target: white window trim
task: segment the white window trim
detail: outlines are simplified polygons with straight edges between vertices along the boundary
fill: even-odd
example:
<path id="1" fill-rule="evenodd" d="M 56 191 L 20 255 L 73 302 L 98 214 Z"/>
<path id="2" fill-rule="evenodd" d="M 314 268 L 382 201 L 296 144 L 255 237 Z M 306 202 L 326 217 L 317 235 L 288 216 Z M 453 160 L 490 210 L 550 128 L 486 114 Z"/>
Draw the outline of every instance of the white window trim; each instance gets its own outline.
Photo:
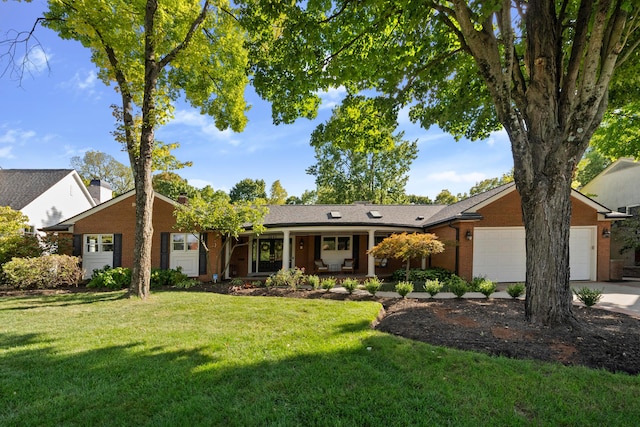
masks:
<path id="1" fill-rule="evenodd" d="M 84 253 L 96 254 L 101 253 L 113 253 L 115 248 L 114 245 L 114 234 L 103 233 L 105 234 L 84 234 Z M 89 243 L 88 239 L 93 236 L 97 236 L 97 240 L 93 243 Z M 103 242 L 103 238 L 107 236 L 110 238 L 110 242 L 106 243 Z M 107 251 L 104 250 L 104 245 L 111 245 L 111 250 Z M 96 250 L 93 251 L 89 250 L 91 244 L 92 245 L 96 246 Z"/>

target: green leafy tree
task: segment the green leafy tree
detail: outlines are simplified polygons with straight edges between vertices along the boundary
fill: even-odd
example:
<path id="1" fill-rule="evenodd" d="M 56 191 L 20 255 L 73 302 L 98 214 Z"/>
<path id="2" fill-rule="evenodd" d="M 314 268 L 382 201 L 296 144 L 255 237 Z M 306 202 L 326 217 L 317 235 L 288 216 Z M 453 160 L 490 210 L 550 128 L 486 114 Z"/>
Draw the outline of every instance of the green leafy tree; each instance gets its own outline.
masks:
<path id="1" fill-rule="evenodd" d="M 113 191 L 116 195 L 122 194 L 130 190 L 134 187 L 134 181 L 131 167 L 119 162 L 112 156 L 106 153 L 94 150 L 85 152 L 83 156 L 75 156 L 71 158 L 71 165 L 78 173 L 87 187 L 92 179 L 97 179 L 104 180 L 110 184 Z"/>
<path id="2" fill-rule="evenodd" d="M 248 202 L 260 199 L 267 199 L 265 180 L 246 178 L 239 182 L 230 190 L 229 195 L 232 203 L 241 202 L 241 201 Z"/>
<path id="3" fill-rule="evenodd" d="M 491 0 L 470 2 L 462 0 L 375 0 L 368 2 L 293 2 L 273 4 L 256 0 L 239 0 L 245 6 L 243 19 L 247 28 L 258 30 L 250 45 L 255 88 L 260 96 L 272 101 L 274 122 L 292 122 L 297 116 L 314 117 L 319 103 L 318 91 L 343 85 L 350 94 L 369 89 L 385 96 L 389 114 L 410 105 L 409 117 L 426 128 L 437 125 L 457 138 L 481 139 L 502 126 L 509 136 L 514 160 L 514 177 L 521 199 L 527 246 L 525 315 L 531 322 L 552 325 L 576 324 L 569 281 L 569 238 L 571 211 L 571 185 L 573 172 L 606 111 L 611 80 L 618 70 L 636 78 L 640 71 L 637 53 L 640 40 L 639 4 L 631 0 Z M 638 98 L 635 92 L 618 107 L 628 106 Z"/>
<path id="4" fill-rule="evenodd" d="M 179 143 L 174 143 L 166 144 L 156 140 L 153 150 L 153 163 L 152 167 L 153 171 L 159 171 L 165 173 L 193 166 L 193 162 L 189 161 L 183 162 L 178 160 L 172 152 L 180 147 Z"/>
<path id="5" fill-rule="evenodd" d="M 346 97 L 341 106 L 334 109 L 332 117 L 324 124 L 319 125 L 311 135 L 311 144 L 315 150 L 316 164 L 307 169 L 307 173 L 316 177 L 318 196 L 318 203 L 348 204 L 359 200 L 382 204 L 401 203 L 406 202 L 405 188 L 411 163 L 417 156 L 417 143 L 402 140 L 403 133 L 393 134 L 396 124 L 380 113 L 377 109 L 376 100 L 368 100 L 363 97 Z"/>
<path id="6" fill-rule="evenodd" d="M 247 53 L 244 47 L 247 34 L 239 25 L 228 2 L 178 0 L 170 2 L 151 0 L 133 2 L 121 0 L 102 2 L 83 0 L 68 2 L 50 0 L 43 20 L 37 21 L 55 31 L 63 38 L 77 40 L 90 50 L 92 60 L 99 69 L 98 77 L 107 85 L 114 84 L 121 97 L 121 104 L 113 110 L 119 125 L 114 134 L 117 140 L 125 145 L 134 175 L 136 194 L 136 228 L 131 293 L 143 298 L 148 297 L 150 284 L 153 193 L 151 173 L 153 169 L 154 135 L 156 129 L 172 118 L 173 104 L 181 93 L 192 106 L 214 118 L 217 128 L 241 131 L 246 124 L 244 92 L 247 82 Z"/>
<path id="7" fill-rule="evenodd" d="M 309 205 L 316 204 L 318 198 L 316 190 L 305 190 L 300 197 L 294 196 L 290 196 L 287 200 L 286 204 L 303 205 Z"/>
<path id="8" fill-rule="evenodd" d="M 287 203 L 288 195 L 286 191 L 282 186 L 279 180 L 277 180 L 272 183 L 270 190 L 269 198 L 268 200 L 269 204 L 282 205 Z"/>
<path id="9" fill-rule="evenodd" d="M 597 149 L 592 147 L 588 148 L 577 166 L 574 182 L 572 185 L 575 188 L 579 188 L 587 184 L 605 169 L 612 163 L 611 159 L 600 153 Z"/>
<path id="10" fill-rule="evenodd" d="M 28 227 L 29 218 L 20 211 L 14 210 L 8 206 L 0 206 L 0 265 L 11 260 L 14 257 L 18 258 L 39 256 L 42 253 L 37 236 L 32 235 L 27 235 L 23 233 Z"/>
<path id="11" fill-rule="evenodd" d="M 189 197 L 193 197 L 198 191 L 195 187 L 189 185 L 187 180 L 181 177 L 177 174 L 173 172 L 161 172 L 163 173 L 154 174 L 152 178 L 153 187 L 155 191 L 176 201 L 180 195 L 183 194 Z"/>
<path id="12" fill-rule="evenodd" d="M 489 178 L 476 183 L 469 191 L 469 196 L 473 196 L 490 190 L 514 181 L 513 174 L 513 169 L 510 173 L 504 174 L 500 177 L 493 178 Z"/>
<path id="13" fill-rule="evenodd" d="M 433 254 L 437 254 L 444 251 L 444 245 L 435 234 L 427 233 L 402 233 L 398 234 L 393 234 L 383 240 L 368 251 L 368 253 L 376 258 L 392 258 L 399 259 L 406 263 L 405 280 L 409 281 L 410 260 L 416 258 L 426 258 Z"/>
<path id="14" fill-rule="evenodd" d="M 199 195 L 189 200 L 189 204 L 177 206 L 174 212 L 176 219 L 175 229 L 196 234 L 202 231 L 214 231 L 223 235 L 223 241 L 217 259 L 218 266 L 227 247 L 231 244 L 230 254 L 240 245 L 235 244 L 240 233 L 247 231 L 249 226 L 255 234 L 261 234 L 265 229 L 263 225 L 264 218 L 268 212 L 264 199 L 258 199 L 252 202 L 241 201 L 233 204 L 228 195 L 221 191 L 207 193 L 206 198 Z M 201 243 L 207 252 L 211 250 L 201 239 Z M 227 269 L 230 261 L 229 257 L 223 270 Z M 210 273 L 212 266 L 208 265 Z M 207 256 L 208 263 L 211 258 Z"/>
<path id="15" fill-rule="evenodd" d="M 445 189 L 444 189 L 439 193 L 437 194 L 435 200 L 434 199 L 435 204 L 441 204 L 448 205 L 456 203 L 459 201 L 458 197 L 452 194 L 449 190 Z"/>
<path id="16" fill-rule="evenodd" d="M 427 205 L 434 204 L 434 201 L 427 196 L 412 195 L 408 195 L 407 198 L 408 203 L 422 205 Z"/>

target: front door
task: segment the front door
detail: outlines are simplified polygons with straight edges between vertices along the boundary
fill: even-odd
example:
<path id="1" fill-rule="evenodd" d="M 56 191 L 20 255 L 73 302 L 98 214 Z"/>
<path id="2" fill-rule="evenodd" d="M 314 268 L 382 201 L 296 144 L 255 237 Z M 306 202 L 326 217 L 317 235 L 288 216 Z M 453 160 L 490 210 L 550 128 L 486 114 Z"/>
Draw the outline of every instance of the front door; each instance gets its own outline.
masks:
<path id="1" fill-rule="evenodd" d="M 283 239 L 260 239 L 258 243 L 258 249 L 257 272 L 275 272 L 281 269 L 283 264 Z"/>

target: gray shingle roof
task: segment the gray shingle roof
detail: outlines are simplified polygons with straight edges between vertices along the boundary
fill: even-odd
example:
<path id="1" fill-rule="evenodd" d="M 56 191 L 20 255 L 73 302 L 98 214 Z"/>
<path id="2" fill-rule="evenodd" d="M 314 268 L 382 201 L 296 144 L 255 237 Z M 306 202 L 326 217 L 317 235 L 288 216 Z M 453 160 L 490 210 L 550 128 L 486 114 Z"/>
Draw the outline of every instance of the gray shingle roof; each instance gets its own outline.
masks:
<path id="1" fill-rule="evenodd" d="M 0 206 L 8 206 L 15 210 L 21 210 L 55 184 L 68 175 L 73 172 L 73 169 L 0 169 Z"/>

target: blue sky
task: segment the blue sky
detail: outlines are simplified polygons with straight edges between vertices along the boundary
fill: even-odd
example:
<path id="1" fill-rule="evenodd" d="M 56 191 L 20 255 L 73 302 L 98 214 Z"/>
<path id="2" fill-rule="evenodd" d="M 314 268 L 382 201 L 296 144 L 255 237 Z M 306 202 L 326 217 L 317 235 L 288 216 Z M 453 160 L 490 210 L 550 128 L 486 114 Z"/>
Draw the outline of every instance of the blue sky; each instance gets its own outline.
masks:
<path id="1" fill-rule="evenodd" d="M 0 79 L 0 168 L 70 168 L 70 158 L 91 150 L 103 151 L 128 165 L 128 156 L 110 134 L 116 125 L 109 105 L 119 104 L 120 99 L 113 87 L 105 86 L 96 76 L 97 70 L 91 61 L 89 51 L 76 42 L 59 39 L 55 33 L 39 27 L 36 34 L 45 51 L 32 51 L 33 64 L 20 85 L 7 71 Z M 243 133 L 216 130 L 212 119 L 183 104 L 177 105 L 174 120 L 156 132 L 157 138 L 167 143 L 179 142 L 181 146 L 174 154 L 182 161 L 193 160 L 193 166 L 177 172 L 197 188 L 209 184 L 215 188 L 228 191 L 243 178 L 264 179 L 268 189 L 274 180 L 280 180 L 289 195 L 300 195 L 303 191 L 315 188 L 314 177 L 305 173 L 306 168 L 315 163 L 314 152 L 309 143 L 311 132 L 330 117 L 331 109 L 344 97 L 344 91 L 338 89 L 322 94 L 322 106 L 316 120 L 299 119 L 293 125 L 272 125 L 270 105 L 258 97 L 249 86 L 245 95 L 252 107 L 248 114 L 249 123 Z M 444 188 L 454 193 L 465 192 L 478 181 L 502 175 L 512 168 L 513 163 L 507 134 L 501 131 L 482 141 L 458 141 L 434 127 L 427 131 L 409 121 L 406 110 L 399 117 L 399 129 L 405 131 L 405 139 L 418 141 L 419 153 L 411 168 L 406 193 L 434 197 Z M 9 30 L 29 30 L 46 5 L 44 0 L 36 0 L 32 3 L 0 2 L 0 37 L 4 38 Z M 0 74 L 7 65 L 6 60 L 0 62 Z M 48 59 L 49 69 L 43 60 Z"/>

